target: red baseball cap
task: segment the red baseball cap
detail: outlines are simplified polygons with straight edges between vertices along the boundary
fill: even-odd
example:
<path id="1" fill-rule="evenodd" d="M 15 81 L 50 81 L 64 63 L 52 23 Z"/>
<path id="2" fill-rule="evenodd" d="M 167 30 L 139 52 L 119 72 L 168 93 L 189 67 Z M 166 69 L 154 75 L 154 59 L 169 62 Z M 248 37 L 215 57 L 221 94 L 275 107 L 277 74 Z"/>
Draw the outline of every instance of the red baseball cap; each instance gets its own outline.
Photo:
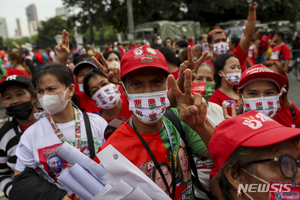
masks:
<path id="1" fill-rule="evenodd" d="M 280 124 L 268 117 L 261 113 L 257 111 L 250 111 L 243 114 L 237 116 L 230 119 L 225 120 L 219 124 L 216 128 L 208 145 L 209 150 L 212 157 L 218 167 L 221 168 L 226 162 L 229 158 L 232 153 L 240 146 L 247 147 L 262 147 L 276 144 L 290 139 L 300 135 L 300 129 L 286 127 Z"/>
<path id="2" fill-rule="evenodd" d="M 239 90 L 243 88 L 250 83 L 257 81 L 265 80 L 270 81 L 276 84 L 280 91 L 282 87 L 286 84 L 287 80 L 284 76 L 280 74 L 261 64 L 256 64 L 258 65 L 254 65 L 246 70 L 242 73 L 240 81 L 238 85 L 238 88 Z"/>
<path id="3" fill-rule="evenodd" d="M 129 51 L 124 54 L 121 60 L 120 77 L 121 79 L 126 75 L 131 72 L 138 69 L 146 67 L 154 67 L 159 68 L 163 70 L 168 74 L 170 74 L 169 70 L 168 69 L 167 63 L 165 58 L 161 52 L 148 46 L 149 45 L 144 45 Z"/>

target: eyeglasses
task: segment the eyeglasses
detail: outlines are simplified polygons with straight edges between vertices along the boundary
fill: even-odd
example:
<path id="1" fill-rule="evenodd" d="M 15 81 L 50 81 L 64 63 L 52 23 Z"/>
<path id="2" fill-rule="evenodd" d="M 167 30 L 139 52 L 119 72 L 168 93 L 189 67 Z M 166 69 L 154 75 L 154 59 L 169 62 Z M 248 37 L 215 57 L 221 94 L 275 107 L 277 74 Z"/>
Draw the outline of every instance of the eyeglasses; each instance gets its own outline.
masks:
<path id="1" fill-rule="evenodd" d="M 300 165 L 300 160 L 296 160 L 294 157 L 290 156 L 286 155 L 288 156 L 283 156 L 266 159 L 259 160 L 251 162 L 250 164 L 253 163 L 257 163 L 269 161 L 278 161 L 280 165 L 280 168 L 282 175 L 289 179 L 293 179 L 296 175 L 298 170 L 299 163 Z"/>

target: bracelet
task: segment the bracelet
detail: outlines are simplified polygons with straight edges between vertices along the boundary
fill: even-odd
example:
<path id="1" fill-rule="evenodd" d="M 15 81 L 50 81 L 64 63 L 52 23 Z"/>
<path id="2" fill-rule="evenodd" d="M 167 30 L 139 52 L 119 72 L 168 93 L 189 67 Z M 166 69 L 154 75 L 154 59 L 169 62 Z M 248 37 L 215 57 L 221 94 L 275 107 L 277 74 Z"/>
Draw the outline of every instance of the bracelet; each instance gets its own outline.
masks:
<path id="1" fill-rule="evenodd" d="M 251 21 L 256 20 L 257 17 L 255 16 L 256 17 L 252 18 L 247 17 L 248 20 Z"/>

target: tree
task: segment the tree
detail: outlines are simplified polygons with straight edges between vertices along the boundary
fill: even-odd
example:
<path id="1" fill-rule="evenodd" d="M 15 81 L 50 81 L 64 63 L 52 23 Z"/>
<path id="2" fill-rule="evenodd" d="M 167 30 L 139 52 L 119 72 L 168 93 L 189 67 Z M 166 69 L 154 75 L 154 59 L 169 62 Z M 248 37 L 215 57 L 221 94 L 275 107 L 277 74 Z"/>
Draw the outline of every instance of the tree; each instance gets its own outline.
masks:
<path id="1" fill-rule="evenodd" d="M 55 42 L 54 36 L 58 34 L 61 34 L 63 29 L 66 29 L 67 31 L 67 21 L 62 19 L 62 18 L 57 16 L 52 18 L 51 18 L 46 21 L 42 21 L 42 25 L 41 28 L 38 29 L 38 35 L 36 40 L 36 44 L 37 44 L 43 48 L 45 48 L 48 46 L 54 47 L 56 44 L 56 40 Z"/>

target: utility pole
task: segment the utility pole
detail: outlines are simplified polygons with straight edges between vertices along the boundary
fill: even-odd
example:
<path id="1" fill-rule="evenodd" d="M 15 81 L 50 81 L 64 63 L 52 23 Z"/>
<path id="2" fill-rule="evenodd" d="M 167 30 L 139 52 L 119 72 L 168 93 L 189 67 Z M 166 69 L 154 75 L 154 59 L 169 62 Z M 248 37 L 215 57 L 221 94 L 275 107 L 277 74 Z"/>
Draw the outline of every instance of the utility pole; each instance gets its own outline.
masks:
<path id="1" fill-rule="evenodd" d="M 90 5 L 90 0 L 87 0 L 88 14 L 89 25 L 90 37 L 90 43 L 93 44 L 94 44 L 94 37 L 93 28 L 92 19 L 92 15 Z"/>
<path id="2" fill-rule="evenodd" d="M 135 39 L 133 38 L 134 28 L 134 22 L 133 13 L 132 4 L 132 0 L 126 0 L 127 6 L 127 12 L 128 20 L 129 30 L 128 39 Z"/>

